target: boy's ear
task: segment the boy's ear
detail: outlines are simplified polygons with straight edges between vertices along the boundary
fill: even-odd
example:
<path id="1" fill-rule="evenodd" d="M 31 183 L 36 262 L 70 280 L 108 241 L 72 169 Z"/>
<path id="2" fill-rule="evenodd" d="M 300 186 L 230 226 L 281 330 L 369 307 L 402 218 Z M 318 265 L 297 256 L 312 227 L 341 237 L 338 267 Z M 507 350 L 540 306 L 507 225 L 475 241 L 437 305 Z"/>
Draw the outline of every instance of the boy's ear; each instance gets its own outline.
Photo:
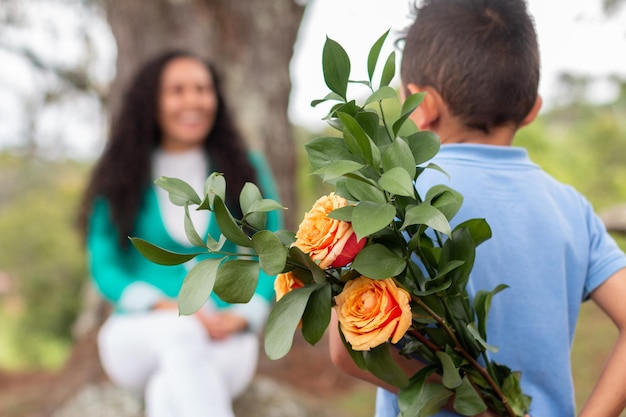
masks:
<path id="1" fill-rule="evenodd" d="M 533 106 L 527 115 L 522 121 L 519 126 L 520 128 L 529 124 L 534 121 L 538 114 L 542 106 L 543 101 L 541 96 L 539 95 L 538 94 L 535 102 Z"/>
<path id="2" fill-rule="evenodd" d="M 441 99 L 438 93 L 434 89 L 427 87 L 423 88 L 411 83 L 406 86 L 406 89 L 412 94 L 426 92 L 424 99 L 414 112 L 410 116 L 410 118 L 420 130 L 433 130 L 434 125 L 438 122 L 441 114 L 441 109 L 439 105 Z"/>

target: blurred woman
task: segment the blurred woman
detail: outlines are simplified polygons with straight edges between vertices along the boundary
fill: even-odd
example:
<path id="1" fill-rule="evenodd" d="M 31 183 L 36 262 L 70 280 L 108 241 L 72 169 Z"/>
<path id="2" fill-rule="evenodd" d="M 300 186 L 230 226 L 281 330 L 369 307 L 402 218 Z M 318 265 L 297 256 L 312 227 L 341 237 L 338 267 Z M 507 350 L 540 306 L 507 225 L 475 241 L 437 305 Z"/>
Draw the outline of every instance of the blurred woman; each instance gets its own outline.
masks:
<path id="1" fill-rule="evenodd" d="M 112 382 L 144 395 L 147 417 L 233 417 L 232 400 L 248 386 L 255 372 L 258 356 L 258 332 L 264 324 L 273 295 L 273 278 L 261 273 L 256 293 L 249 304 L 229 305 L 212 294 L 205 307 L 192 316 L 178 316 L 176 299 L 186 273 L 192 265 L 161 266 L 144 259 L 129 242 L 128 236 L 140 237 L 154 244 L 176 252 L 192 252 L 184 230 L 184 208 L 171 204 L 165 191 L 153 185 L 153 180 L 161 176 L 175 177 L 187 181 L 201 196 L 204 182 L 210 172 L 223 172 L 228 183 L 226 201 L 231 210 L 238 207 L 238 195 L 245 182 L 256 182 L 266 198 L 277 198 L 273 179 L 264 159 L 260 154 L 247 151 L 244 142 L 233 125 L 215 72 L 210 65 L 190 53 L 177 51 L 160 55 L 140 69 L 127 91 L 107 145 L 93 172 L 86 191 L 80 218 L 85 235 L 91 274 L 98 290 L 114 307 L 114 312 L 100 330 L 98 342 L 102 365 Z M 189 210 L 199 234 L 219 239 L 220 232 L 209 211 Z M 275 211 L 267 215 L 267 229 L 279 229 L 281 220 Z"/>

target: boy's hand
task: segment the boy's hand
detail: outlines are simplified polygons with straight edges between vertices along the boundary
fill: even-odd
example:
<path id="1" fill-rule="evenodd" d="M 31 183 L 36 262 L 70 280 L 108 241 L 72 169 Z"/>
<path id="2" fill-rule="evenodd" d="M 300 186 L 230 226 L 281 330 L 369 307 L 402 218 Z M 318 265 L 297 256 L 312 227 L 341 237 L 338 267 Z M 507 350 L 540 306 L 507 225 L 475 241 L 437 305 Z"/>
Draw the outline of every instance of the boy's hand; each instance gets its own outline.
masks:
<path id="1" fill-rule="evenodd" d="M 248 323 L 246 319 L 238 315 L 228 312 L 213 312 L 209 314 L 199 310 L 195 315 L 200 321 L 211 338 L 215 340 L 223 340 L 235 333 L 241 332 L 247 329 Z"/>

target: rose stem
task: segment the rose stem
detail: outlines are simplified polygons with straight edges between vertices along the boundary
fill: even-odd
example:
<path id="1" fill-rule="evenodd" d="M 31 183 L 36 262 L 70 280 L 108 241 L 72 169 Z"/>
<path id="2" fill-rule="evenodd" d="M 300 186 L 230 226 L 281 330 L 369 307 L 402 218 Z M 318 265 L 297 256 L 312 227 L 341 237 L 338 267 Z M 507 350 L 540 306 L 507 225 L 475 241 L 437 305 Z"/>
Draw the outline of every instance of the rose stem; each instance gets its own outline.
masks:
<path id="1" fill-rule="evenodd" d="M 456 350 L 460 352 L 463 357 L 481 374 L 496 393 L 506 410 L 508 415 L 512 417 L 516 417 L 516 416 L 509 403 L 499 387 L 488 372 L 468 353 L 463 348 L 456 337 L 453 330 L 448 326 L 447 322 L 431 309 L 418 297 L 412 296 L 412 299 L 419 305 L 439 323 L 454 343 Z"/>

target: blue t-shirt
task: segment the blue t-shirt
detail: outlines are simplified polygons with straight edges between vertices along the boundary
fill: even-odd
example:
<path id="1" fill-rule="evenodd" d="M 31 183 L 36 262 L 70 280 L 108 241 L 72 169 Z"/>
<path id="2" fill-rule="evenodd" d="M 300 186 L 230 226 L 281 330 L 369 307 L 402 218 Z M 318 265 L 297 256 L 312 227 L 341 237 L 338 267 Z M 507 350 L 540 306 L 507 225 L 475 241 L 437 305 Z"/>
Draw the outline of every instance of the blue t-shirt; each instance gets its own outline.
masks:
<path id="1" fill-rule="evenodd" d="M 511 287 L 494 296 L 490 312 L 487 333 L 489 343 L 499 347 L 499 352 L 491 355 L 492 359 L 513 369 L 522 371 L 522 386 L 525 393 L 532 396 L 531 417 L 570 417 L 576 415 L 570 361 L 570 350 L 581 303 L 589 294 L 617 271 L 626 267 L 626 257 L 612 239 L 586 199 L 571 187 L 558 182 L 529 160 L 526 149 L 485 145 L 451 144 L 443 146 L 433 161 L 450 174 L 450 179 L 435 170 L 428 170 L 418 178 L 417 188 L 423 195 L 432 185 L 445 184 L 464 195 L 463 206 L 452 222 L 452 226 L 471 218 L 485 218 L 493 230 L 493 237 L 478 248 L 475 263 L 468 286 L 470 296 L 480 290 L 491 290 L 501 282 Z M 376 417 L 396 417 L 399 413 L 396 396 L 380 388 L 377 397 Z M 458 416 L 454 413 L 443 411 L 435 416 Z"/>

